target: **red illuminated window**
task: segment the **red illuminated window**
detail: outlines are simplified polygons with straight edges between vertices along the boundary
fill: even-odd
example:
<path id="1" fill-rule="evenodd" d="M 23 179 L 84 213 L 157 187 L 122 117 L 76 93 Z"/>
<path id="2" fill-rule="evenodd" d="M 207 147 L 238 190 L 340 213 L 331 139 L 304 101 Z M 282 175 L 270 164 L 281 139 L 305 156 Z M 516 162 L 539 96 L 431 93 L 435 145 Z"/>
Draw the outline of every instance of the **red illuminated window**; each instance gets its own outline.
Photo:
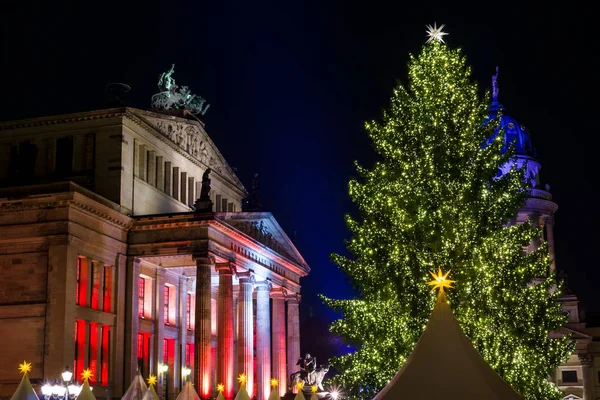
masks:
<path id="1" fill-rule="evenodd" d="M 168 348 L 168 339 L 164 339 L 163 342 L 163 362 L 168 363 L 169 360 L 168 355 L 169 355 Z"/>
<path id="2" fill-rule="evenodd" d="M 164 324 L 166 325 L 170 325 L 169 316 L 169 289 L 171 289 L 167 286 L 165 286 L 164 297 Z"/>
<path id="3" fill-rule="evenodd" d="M 76 278 L 76 305 L 79 305 L 80 289 L 81 266 L 81 258 L 77 258 Z"/>
<path id="4" fill-rule="evenodd" d="M 101 331 L 101 340 L 102 338 L 101 347 L 100 375 L 100 381 L 102 386 L 108 386 L 109 368 L 109 332 L 109 326 L 102 326 Z"/>
<path id="5" fill-rule="evenodd" d="M 77 342 L 78 336 L 78 321 L 76 320 L 74 328 L 74 340 L 75 348 L 74 357 L 74 361 L 73 370 L 76 374 L 78 370 L 77 369 L 78 348 L 78 340 Z M 75 381 L 77 378 L 76 376 Z"/>
<path id="6" fill-rule="evenodd" d="M 144 355 L 144 335 L 140 333 L 138 334 L 137 349 L 137 358 L 139 359 L 143 359 Z"/>
<path id="7" fill-rule="evenodd" d="M 192 330 L 191 315 L 191 294 L 187 294 L 186 299 L 186 318 L 187 330 Z"/>
<path id="8" fill-rule="evenodd" d="M 103 289 L 103 311 L 108 312 L 112 312 L 112 266 L 104 266 Z"/>
<path id="9" fill-rule="evenodd" d="M 145 279 L 140 277 L 139 279 L 138 288 L 138 312 L 139 318 L 144 318 L 145 312 L 144 308 L 145 296 Z"/>

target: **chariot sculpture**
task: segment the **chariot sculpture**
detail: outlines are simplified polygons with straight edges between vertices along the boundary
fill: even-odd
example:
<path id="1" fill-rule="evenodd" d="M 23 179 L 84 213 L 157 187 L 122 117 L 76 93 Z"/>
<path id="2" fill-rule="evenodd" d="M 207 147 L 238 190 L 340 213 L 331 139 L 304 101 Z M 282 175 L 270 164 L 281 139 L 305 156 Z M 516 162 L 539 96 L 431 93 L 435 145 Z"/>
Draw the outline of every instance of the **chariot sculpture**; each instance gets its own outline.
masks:
<path id="1" fill-rule="evenodd" d="M 200 96 L 191 93 L 190 89 L 186 86 L 177 86 L 173 77 L 175 64 L 174 63 L 168 72 L 164 72 L 160 75 L 158 85 L 160 92 L 153 95 L 151 100 L 153 109 L 174 110 L 184 109 L 194 114 L 204 115 L 210 106 L 205 99 Z"/>

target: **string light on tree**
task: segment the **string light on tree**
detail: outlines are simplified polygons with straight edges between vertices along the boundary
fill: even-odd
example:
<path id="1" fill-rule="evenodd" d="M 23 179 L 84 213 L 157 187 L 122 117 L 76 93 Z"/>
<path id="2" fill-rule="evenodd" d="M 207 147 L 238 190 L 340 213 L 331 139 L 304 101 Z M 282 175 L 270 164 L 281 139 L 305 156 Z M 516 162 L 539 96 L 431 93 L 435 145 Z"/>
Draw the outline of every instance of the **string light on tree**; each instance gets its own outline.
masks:
<path id="1" fill-rule="evenodd" d="M 489 93 L 483 98 L 461 51 L 449 48 L 443 41 L 443 25 L 428 26 L 428 39 L 418 54 L 410 56 L 407 84 L 394 87 L 390 103 L 381 120 L 366 122 L 366 129 L 379 158 L 370 168 L 357 165 L 358 177 L 350 180 L 348 193 L 359 209 L 357 216 L 345 216 L 351 236 L 347 243 L 349 257 L 334 254 L 331 259 L 341 267 L 358 290 L 360 297 L 348 300 L 323 299 L 344 317 L 332 323 L 330 330 L 358 350 L 331 360 L 340 373 L 330 380 L 344 389 L 348 398 L 370 400 L 392 378 L 409 356 L 423 331 L 435 301 L 424 278 L 429 272 L 433 277 L 432 286 L 441 290 L 452 287 L 447 273 L 431 271 L 434 266 L 452 266 L 452 277 L 462 283 L 452 291 L 453 311 L 463 330 L 489 365 L 525 399 L 560 400 L 560 390 L 546 379 L 574 348 L 567 337 L 549 337 L 548 333 L 559 331 L 567 321 L 559 303 L 561 284 L 550 270 L 551 261 L 539 227 L 529 222 L 517 224 L 512 223 L 528 196 L 530 181 L 525 179 L 524 171 L 514 166 L 498 178 L 498 171 L 513 160 L 514 147 L 504 151 L 504 134 L 495 134 L 499 121 L 488 116 Z M 530 243 L 543 243 L 531 250 Z"/>

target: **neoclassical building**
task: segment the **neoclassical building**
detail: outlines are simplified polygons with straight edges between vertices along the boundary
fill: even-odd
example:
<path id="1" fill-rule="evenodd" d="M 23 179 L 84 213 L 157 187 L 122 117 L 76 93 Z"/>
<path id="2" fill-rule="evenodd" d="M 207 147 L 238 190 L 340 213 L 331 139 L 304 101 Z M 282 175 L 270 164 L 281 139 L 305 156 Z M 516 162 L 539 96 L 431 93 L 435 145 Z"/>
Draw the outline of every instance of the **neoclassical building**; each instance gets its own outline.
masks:
<path id="1" fill-rule="evenodd" d="M 119 398 L 138 370 L 145 376 L 159 373 L 159 365 L 168 364 L 168 372 L 161 374 L 159 390 L 175 400 L 189 367 L 197 392 L 204 398 L 215 394 L 216 384 L 225 384 L 225 397 L 231 400 L 237 387 L 236 376 L 244 372 L 248 377 L 247 389 L 260 400 L 268 398 L 270 377 L 279 379 L 281 395 L 287 390 L 286 378 L 295 370 L 300 354 L 299 310 L 301 280 L 311 269 L 270 212 L 242 212 L 246 190 L 205 131 L 204 124 L 188 111 L 148 111 L 126 107 L 0 123 L 0 361 L 0 397 L 9 398 L 19 380 L 14 367 L 24 359 L 33 362 L 32 379 L 57 379 L 67 365 L 79 377 L 83 368 L 92 368 L 94 393 L 99 398 Z M 209 175 L 211 208 L 195 211 L 194 204 L 201 192 L 203 175 Z"/>
<path id="2" fill-rule="evenodd" d="M 600 328 L 588 326 L 582 318 L 579 302 L 576 295 L 568 291 L 561 300 L 563 308 L 568 314 L 568 323 L 562 331 L 551 335 L 571 335 L 576 344 L 576 351 L 570 356 L 568 361 L 558 367 L 550 378 L 565 395 L 564 400 L 597 400 L 600 396 Z M 520 222 L 530 220 L 537 226 L 542 228 L 543 238 L 547 243 L 551 260 L 551 269 L 556 270 L 556 260 L 554 236 L 554 215 L 558 208 L 557 204 L 553 201 L 549 185 L 541 185 L 540 178 L 541 165 L 535 153 L 528 130 L 513 118 L 507 115 L 504 106 L 498 102 L 498 90 L 496 82 L 493 78 L 494 87 L 492 104 L 489 112 L 490 118 L 494 118 L 501 112 L 500 127 L 504 135 L 505 150 L 510 143 L 514 143 L 516 156 L 516 163 L 526 168 L 526 178 L 530 181 L 532 189 L 524 207 L 518 212 L 516 220 Z"/>

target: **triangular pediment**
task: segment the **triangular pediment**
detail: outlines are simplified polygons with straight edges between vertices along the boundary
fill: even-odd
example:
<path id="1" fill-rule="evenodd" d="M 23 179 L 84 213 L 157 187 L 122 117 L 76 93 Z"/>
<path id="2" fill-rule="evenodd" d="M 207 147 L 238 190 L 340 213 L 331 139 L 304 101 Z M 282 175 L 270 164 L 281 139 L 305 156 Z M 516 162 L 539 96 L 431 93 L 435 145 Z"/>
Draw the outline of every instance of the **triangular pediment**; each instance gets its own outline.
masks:
<path id="1" fill-rule="evenodd" d="M 246 191 L 243 185 L 237 176 L 208 135 L 205 130 L 203 125 L 200 121 L 147 111 L 138 109 L 128 108 L 128 111 L 162 137 L 170 141 L 179 150 L 198 162 L 205 168 L 209 167 L 213 172 L 218 174 L 244 192 Z"/>
<path id="2" fill-rule="evenodd" d="M 224 222 L 230 226 L 247 235 L 287 259 L 294 262 L 299 266 L 308 274 L 310 270 L 308 265 L 299 252 L 293 243 L 270 212 L 241 212 L 239 213 L 218 213 L 214 216 L 219 220 Z"/>

